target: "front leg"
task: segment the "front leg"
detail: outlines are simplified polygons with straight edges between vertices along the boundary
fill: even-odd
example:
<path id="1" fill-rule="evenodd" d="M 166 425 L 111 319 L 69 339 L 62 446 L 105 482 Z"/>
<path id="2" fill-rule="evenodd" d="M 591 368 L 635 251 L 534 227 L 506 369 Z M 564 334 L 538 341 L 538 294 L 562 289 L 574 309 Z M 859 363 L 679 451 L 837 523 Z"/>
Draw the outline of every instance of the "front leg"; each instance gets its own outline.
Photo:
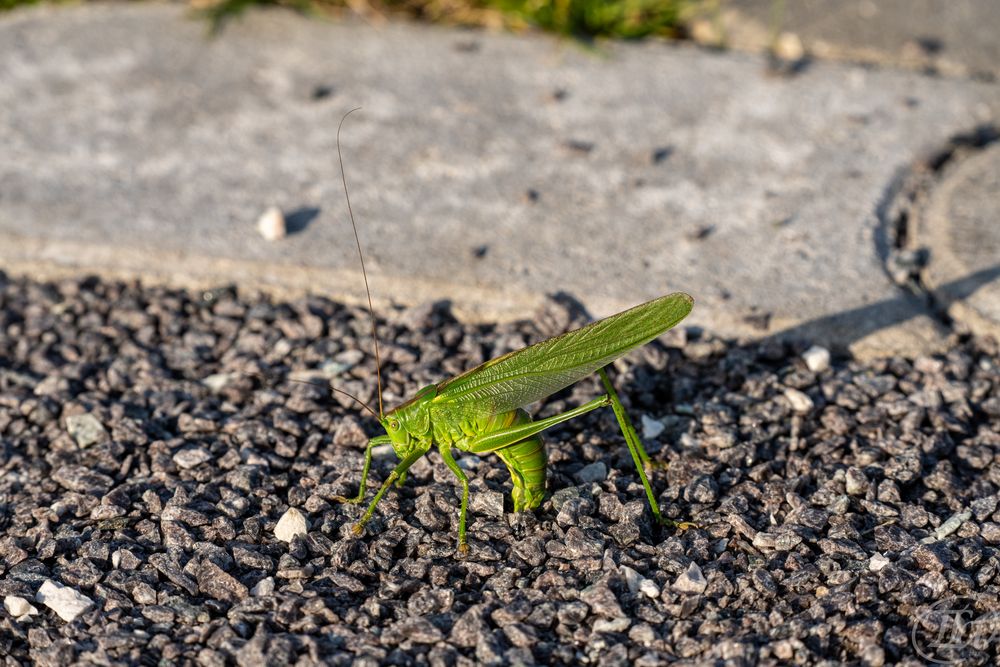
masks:
<path id="1" fill-rule="evenodd" d="M 364 525 L 372 516 L 376 506 L 391 485 L 404 475 L 409 468 L 418 459 L 426 453 L 427 449 L 417 449 L 404 458 L 396 467 L 382 485 L 363 516 L 353 527 L 353 533 L 357 536 L 361 536 L 364 531 Z"/>
<path id="2" fill-rule="evenodd" d="M 331 499 L 335 502 L 357 504 L 363 500 L 366 490 L 366 485 L 372 458 L 372 450 L 374 446 L 391 443 L 389 435 L 377 436 L 369 440 L 365 452 L 365 457 L 358 495 L 353 498 L 349 498 L 342 496 L 336 496 Z M 405 479 L 405 472 L 403 476 Z"/>
<path id="3" fill-rule="evenodd" d="M 455 460 L 451 453 L 451 446 L 446 444 L 439 444 L 439 451 L 445 463 L 458 478 L 462 486 L 462 497 L 460 506 L 459 537 L 458 554 L 463 555 L 468 554 L 468 547 L 466 537 L 466 517 L 469 494 L 469 485 L 467 477 Z"/>

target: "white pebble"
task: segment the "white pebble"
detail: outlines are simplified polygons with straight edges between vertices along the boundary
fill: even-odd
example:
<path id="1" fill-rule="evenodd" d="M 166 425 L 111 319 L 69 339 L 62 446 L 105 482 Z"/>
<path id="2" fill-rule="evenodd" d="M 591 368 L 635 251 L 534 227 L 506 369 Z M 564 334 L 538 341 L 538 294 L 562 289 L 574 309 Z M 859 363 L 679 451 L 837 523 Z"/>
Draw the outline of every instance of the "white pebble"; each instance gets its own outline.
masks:
<path id="1" fill-rule="evenodd" d="M 628 629 L 631 624 L 630 620 L 626 618 L 617 618 L 613 619 L 600 619 L 594 622 L 592 627 L 593 633 L 621 633 Z"/>
<path id="2" fill-rule="evenodd" d="M 660 590 L 656 583 L 650 579 L 644 577 L 639 586 L 639 592 L 652 599 L 657 599 L 660 595 Z"/>
<path id="3" fill-rule="evenodd" d="M 677 578 L 673 584 L 673 588 L 679 592 L 699 594 L 703 593 L 707 586 L 707 582 L 698 564 L 692 561 L 688 569 Z"/>
<path id="4" fill-rule="evenodd" d="M 801 60 L 805 54 L 805 50 L 800 38 L 794 33 L 785 32 L 780 34 L 774 45 L 774 49 L 775 55 L 784 60 L 794 62 Z"/>
<path id="5" fill-rule="evenodd" d="M 46 580 L 41 586 L 36 595 L 36 600 L 53 610 L 59 617 L 68 622 L 73 621 L 92 607 L 95 603 L 91 599 L 72 588 L 62 585 L 51 580 Z"/>
<path id="6" fill-rule="evenodd" d="M 273 594 L 275 587 L 275 580 L 271 577 L 266 577 L 258 582 L 250 591 L 253 596 L 261 597 Z"/>
<path id="7" fill-rule="evenodd" d="M 810 371 L 814 373 L 820 373 L 830 368 L 830 351 L 820 346 L 812 346 L 801 355 Z"/>
<path id="8" fill-rule="evenodd" d="M 880 553 L 876 553 L 869 558 L 869 570 L 877 573 L 890 564 L 890 560 Z"/>
<path id="9" fill-rule="evenodd" d="M 235 375 L 231 373 L 220 373 L 209 375 L 202 379 L 201 383 L 214 393 L 219 393 L 228 386 L 229 386 L 235 377 Z"/>
<path id="10" fill-rule="evenodd" d="M 960 528 L 963 523 L 971 518 L 972 512 L 968 510 L 954 514 L 950 517 L 935 530 L 934 536 L 937 540 L 941 540 L 950 535 Z"/>
<path id="11" fill-rule="evenodd" d="M 630 593 L 634 594 L 638 592 L 640 583 L 644 579 L 635 569 L 622 565 L 619 570 L 623 578 Z"/>
<path id="12" fill-rule="evenodd" d="M 274 533 L 277 539 L 286 542 L 291 542 L 296 535 L 306 535 L 308 531 L 308 524 L 305 516 L 296 508 L 290 507 L 279 520 L 274 529 Z"/>
<path id="13" fill-rule="evenodd" d="M 475 471 L 480 467 L 483 461 L 484 460 L 476 456 L 464 456 L 466 457 L 457 458 L 456 462 L 462 470 Z"/>
<path id="14" fill-rule="evenodd" d="M 659 587 L 651 580 L 642 576 L 642 575 L 632 568 L 623 565 L 618 568 L 625 581 L 627 587 L 633 595 L 640 592 L 648 597 L 655 599 L 659 597 L 660 593 Z"/>
<path id="15" fill-rule="evenodd" d="M 91 445 L 109 440 L 109 434 L 98 418 L 91 414 L 82 414 L 80 415 L 73 415 L 66 418 L 66 426 L 67 430 L 81 448 L 85 448 Z"/>
<path id="16" fill-rule="evenodd" d="M 9 614 L 18 620 L 23 620 L 30 616 L 39 614 L 38 610 L 25 599 L 20 596 L 9 595 L 4 598 L 4 607 Z"/>
<path id="17" fill-rule="evenodd" d="M 785 398 L 789 401 L 793 410 L 798 413 L 807 413 L 813 409 L 814 403 L 812 399 L 805 393 L 797 389 L 789 387 L 785 389 L 784 394 Z"/>
<path id="18" fill-rule="evenodd" d="M 173 455 L 173 462 L 181 469 L 190 469 L 196 467 L 202 463 L 211 460 L 212 456 L 208 451 L 200 447 L 184 448 Z"/>
<path id="19" fill-rule="evenodd" d="M 259 218 L 257 224 L 258 231 L 263 238 L 269 241 L 274 241 L 279 240 L 285 237 L 287 233 L 286 222 L 281 210 L 277 207 L 270 207 Z"/>
<path id="20" fill-rule="evenodd" d="M 652 418 L 645 414 L 641 415 L 641 421 L 643 432 L 643 438 L 647 440 L 652 440 L 659 436 L 665 429 L 665 425 L 660 421 Z"/>

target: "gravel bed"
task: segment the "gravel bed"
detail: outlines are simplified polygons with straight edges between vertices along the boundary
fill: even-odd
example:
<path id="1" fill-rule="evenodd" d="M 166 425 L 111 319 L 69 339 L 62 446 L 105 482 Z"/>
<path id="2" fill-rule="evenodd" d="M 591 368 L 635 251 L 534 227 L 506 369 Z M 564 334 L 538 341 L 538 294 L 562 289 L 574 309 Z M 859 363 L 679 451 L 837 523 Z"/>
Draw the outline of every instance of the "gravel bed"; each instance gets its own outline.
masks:
<path id="1" fill-rule="evenodd" d="M 469 557 L 456 558 L 458 486 L 434 450 L 414 466 L 404 487 L 390 490 L 361 538 L 349 529 L 365 508 L 333 502 L 333 496 L 356 493 L 366 440 L 379 426 L 350 400 L 304 381 L 327 381 L 374 403 L 375 377 L 366 313 L 316 296 L 285 304 L 226 288 L 203 294 L 86 279 L 44 285 L 0 275 L 0 599 L 0 665 L 135 664 L 659 665 L 679 660 L 694 664 L 925 664 L 928 647 L 920 644 L 948 619 L 932 612 L 958 600 L 981 618 L 1000 608 L 997 579 L 1000 562 L 1000 358 L 996 341 L 957 336 L 947 356 L 859 363 L 787 343 L 736 344 L 690 330 L 677 330 L 615 364 L 614 380 L 653 458 L 670 463 L 651 477 L 666 515 L 699 524 L 683 533 L 655 526 L 611 411 L 599 411 L 547 431 L 550 496 L 536 513 L 511 515 L 507 471 L 496 457 L 460 459 L 472 479 Z M 418 390 L 512 349 L 582 324 L 585 317 L 569 298 L 553 298 L 533 322 L 494 326 L 462 326 L 442 303 L 394 312 L 380 323 L 387 408 Z M 598 383 L 588 380 L 551 398 L 536 411 L 550 415 L 599 394 Z M 956 648 L 962 664 L 996 664 L 1000 641 L 980 641 Z M 375 485 L 389 474 L 396 457 L 378 451 L 372 467 Z"/>

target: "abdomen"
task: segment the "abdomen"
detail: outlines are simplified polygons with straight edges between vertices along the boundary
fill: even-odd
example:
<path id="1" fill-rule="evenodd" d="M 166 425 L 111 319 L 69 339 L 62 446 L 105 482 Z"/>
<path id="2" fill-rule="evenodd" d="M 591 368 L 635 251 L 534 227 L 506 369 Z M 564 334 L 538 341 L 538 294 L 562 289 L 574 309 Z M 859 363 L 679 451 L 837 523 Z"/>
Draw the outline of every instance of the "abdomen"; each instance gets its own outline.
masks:
<path id="1" fill-rule="evenodd" d="M 513 484 L 512 496 L 515 512 L 535 509 L 541 504 L 545 496 L 547 456 L 540 435 L 535 435 L 496 451 L 496 455 L 507 465 Z M 498 421 L 503 424 L 500 429 L 532 422 L 530 415 L 520 408 L 511 412 L 495 416 L 492 421 L 495 425 Z"/>

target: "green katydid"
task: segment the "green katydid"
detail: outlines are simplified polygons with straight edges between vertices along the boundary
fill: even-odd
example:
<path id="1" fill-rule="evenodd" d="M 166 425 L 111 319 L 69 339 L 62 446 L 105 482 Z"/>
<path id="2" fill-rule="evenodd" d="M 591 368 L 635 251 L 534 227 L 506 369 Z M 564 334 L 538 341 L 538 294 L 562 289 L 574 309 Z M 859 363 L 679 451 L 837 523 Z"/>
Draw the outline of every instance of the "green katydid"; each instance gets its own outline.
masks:
<path id="1" fill-rule="evenodd" d="M 366 447 L 359 491 L 354 498 L 336 497 L 340 502 L 361 503 L 365 496 L 374 446 L 390 444 L 400 460 L 352 529 L 359 536 L 392 483 L 402 484 L 408 469 L 434 445 L 462 487 L 458 532 L 459 553 L 467 552 L 466 517 L 469 495 L 468 477 L 454 459 L 452 449 L 482 455 L 493 452 L 507 465 L 513 485 L 512 495 L 514 512 L 536 509 L 544 500 L 547 456 L 539 432 L 603 406 L 612 408 L 633 459 L 655 519 L 660 523 L 685 527 L 662 516 L 644 468 L 653 466 L 603 367 L 624 354 L 650 342 L 680 322 L 692 310 L 693 298 L 680 292 L 661 297 L 577 329 L 494 359 L 449 380 L 423 388 L 410 400 L 389 411 L 383 411 L 379 353 L 372 305 L 359 237 L 351 209 L 340 149 L 338 128 L 338 151 L 344 188 L 369 300 L 377 368 L 379 413 L 365 406 L 378 420 L 387 434 L 371 438 Z M 597 372 L 607 393 L 571 410 L 535 422 L 523 408 Z"/>

